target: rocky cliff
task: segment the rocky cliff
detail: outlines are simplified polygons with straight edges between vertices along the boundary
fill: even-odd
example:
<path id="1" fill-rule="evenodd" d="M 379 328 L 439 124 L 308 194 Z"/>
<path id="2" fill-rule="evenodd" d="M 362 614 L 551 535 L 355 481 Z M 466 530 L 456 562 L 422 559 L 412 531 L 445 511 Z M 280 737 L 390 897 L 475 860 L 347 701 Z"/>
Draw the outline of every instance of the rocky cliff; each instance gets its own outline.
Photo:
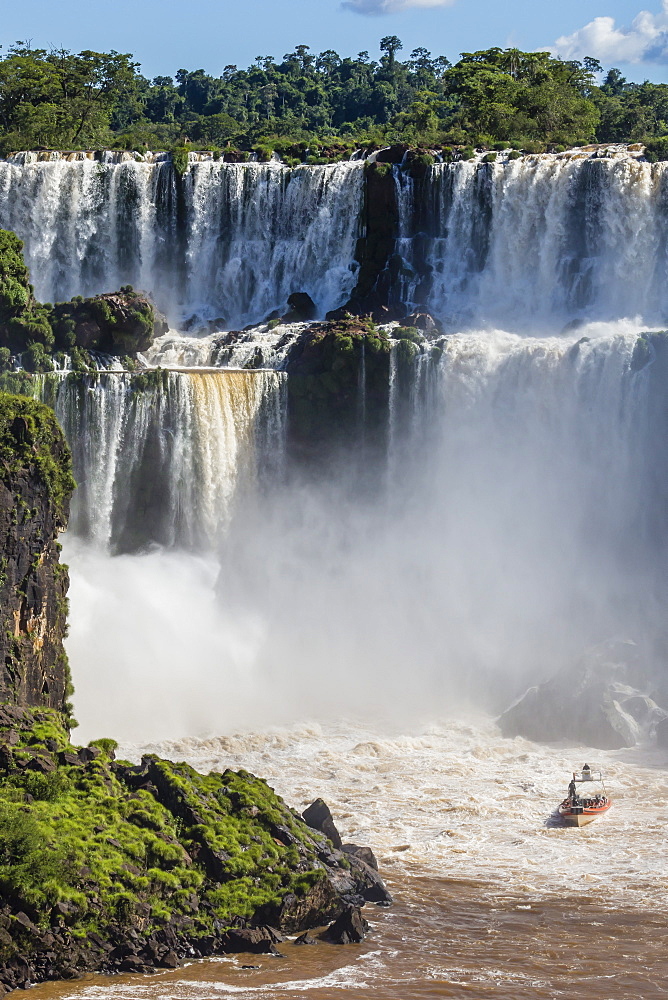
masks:
<path id="1" fill-rule="evenodd" d="M 58 530 L 65 526 L 73 487 L 69 452 L 52 410 L 32 400 L 0 392 L 0 605 L 2 609 L 0 701 L 0 993 L 46 979 L 73 978 L 87 970 L 140 972 L 177 966 L 183 959 L 225 952 L 274 952 L 286 936 L 331 922 L 326 940 L 341 943 L 361 940 L 368 928 L 359 911 L 365 903 L 391 901 L 376 871 L 360 857 L 343 853 L 293 811 L 260 779 L 244 771 L 200 775 L 189 766 L 147 756 L 137 765 L 115 759 L 115 741 L 103 738 L 81 748 L 70 743 L 67 699 L 69 680 L 63 644 L 67 614 L 67 571 L 59 563 Z"/>
<path id="2" fill-rule="evenodd" d="M 69 685 L 67 661 L 63 645 L 67 624 L 67 569 L 59 563 L 58 531 L 65 526 L 71 493 L 74 487 L 69 452 L 52 410 L 29 399 L 0 393 L 0 648 L 0 701 L 19 705 L 44 706 L 65 711 Z"/>

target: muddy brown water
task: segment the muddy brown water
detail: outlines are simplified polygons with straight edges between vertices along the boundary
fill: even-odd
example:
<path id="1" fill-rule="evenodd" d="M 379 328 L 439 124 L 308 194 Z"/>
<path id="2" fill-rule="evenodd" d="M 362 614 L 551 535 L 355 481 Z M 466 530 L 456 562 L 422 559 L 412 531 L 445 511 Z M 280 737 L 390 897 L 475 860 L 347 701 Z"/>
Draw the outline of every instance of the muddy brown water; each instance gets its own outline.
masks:
<path id="1" fill-rule="evenodd" d="M 228 997 L 252 1000 L 332 1000 L 350 996 L 378 1000 L 581 998 L 592 1000 L 651 1000 L 668 995 L 668 753 L 655 750 L 595 751 L 582 747 L 549 747 L 501 737 L 492 721 L 483 718 L 428 726 L 411 732 L 382 730 L 346 723 L 312 726 L 122 747 L 122 756 L 138 760 L 146 750 L 191 763 L 203 771 L 243 766 L 266 778 L 286 800 L 301 809 L 320 794 L 329 804 L 345 840 L 373 846 L 396 904 L 391 908 L 365 907 L 373 931 L 360 946 L 281 944 L 283 958 L 244 955 L 194 962 L 181 969 L 149 976 L 87 977 L 80 981 L 39 985 L 30 992 L 31 1000 L 216 1000 Z M 586 760 L 606 773 L 614 806 L 604 817 L 581 829 L 563 827 L 553 818 L 571 770 Z"/>
<path id="2" fill-rule="evenodd" d="M 314 946 L 280 945 L 283 958 L 244 955 L 194 962 L 180 970 L 148 976 L 86 977 L 78 982 L 43 984 L 29 991 L 33 1000 L 214 1000 L 219 997 L 336 1000 L 347 996 L 380 1000 L 433 1000 L 444 998 L 519 1000 L 526 998 L 588 997 L 592 1000 L 644 1000 L 668 996 L 668 921 L 660 914 L 639 910 L 623 911 L 606 909 L 594 896 L 541 900 L 525 895 L 481 899 L 482 885 L 430 877 L 417 871 L 390 882 L 397 901 L 390 911 L 366 906 L 373 930 L 362 945 L 341 947 L 320 942 Z"/>

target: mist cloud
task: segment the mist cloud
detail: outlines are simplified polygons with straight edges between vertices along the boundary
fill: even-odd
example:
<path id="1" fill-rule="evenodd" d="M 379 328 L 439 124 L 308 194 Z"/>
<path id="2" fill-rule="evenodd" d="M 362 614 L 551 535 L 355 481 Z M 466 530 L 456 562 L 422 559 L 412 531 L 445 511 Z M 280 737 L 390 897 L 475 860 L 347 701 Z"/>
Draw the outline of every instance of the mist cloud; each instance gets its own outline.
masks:
<path id="1" fill-rule="evenodd" d="M 663 0 L 661 12 L 654 14 L 643 9 L 633 20 L 630 27 L 617 27 L 614 18 L 607 16 L 597 17 L 570 35 L 560 36 L 550 50 L 566 59 L 580 59 L 586 56 L 597 58 L 604 64 L 619 62 L 633 63 L 652 62 L 668 62 L 668 0 Z"/>
<path id="2" fill-rule="evenodd" d="M 456 0 L 346 0 L 342 3 L 342 7 L 363 15 L 376 16 L 397 13 L 412 8 L 432 8 L 452 5 Z"/>

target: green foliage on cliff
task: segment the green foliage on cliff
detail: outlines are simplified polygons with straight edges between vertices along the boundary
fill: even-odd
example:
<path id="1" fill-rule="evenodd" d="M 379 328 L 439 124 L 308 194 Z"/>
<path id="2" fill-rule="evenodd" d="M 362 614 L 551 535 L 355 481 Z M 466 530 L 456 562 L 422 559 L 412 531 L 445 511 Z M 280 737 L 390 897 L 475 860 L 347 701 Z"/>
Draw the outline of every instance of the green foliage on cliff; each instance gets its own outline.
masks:
<path id="1" fill-rule="evenodd" d="M 356 146 L 405 142 L 411 145 L 489 145 L 503 140 L 518 148 L 572 143 L 578 140 L 633 141 L 663 137 L 668 133 L 668 84 L 628 83 L 617 68 L 610 69 L 599 86 L 604 71 L 596 59 L 560 60 L 547 53 L 495 47 L 463 54 L 455 65 L 419 46 L 402 61 L 400 38 L 381 39 L 379 60 L 362 51 L 355 57 L 343 57 L 331 49 L 317 54 L 302 44 L 279 59 L 260 55 L 247 70 L 228 64 L 219 77 L 198 69 L 147 79 L 129 54 L 33 49 L 26 43 L 15 43 L 0 61 L 0 155 L 23 148 L 77 148 L 170 149 L 177 172 L 185 173 L 188 149 L 209 149 L 241 162 L 252 152 L 265 161 L 276 151 L 289 162 L 326 163 L 349 155 Z"/>
<path id="2" fill-rule="evenodd" d="M 26 371 L 43 374 L 53 370 L 54 353 L 69 352 L 74 371 L 85 371 L 93 366 L 88 352 L 94 350 L 117 355 L 131 355 L 146 349 L 152 342 L 157 315 L 150 300 L 127 284 L 117 293 L 100 295 L 89 298 L 77 296 L 67 303 L 40 304 L 34 298 L 27 267 L 24 262 L 22 241 L 12 232 L 0 229 L 0 373 L 12 375 L 13 357 L 18 357 Z"/>
<path id="3" fill-rule="evenodd" d="M 386 333 L 378 329 L 371 320 L 351 317 L 311 327 L 289 352 L 286 364 L 288 374 L 288 407 L 291 435 L 305 446 L 332 444 L 336 446 L 346 443 L 354 432 L 367 430 L 371 434 L 384 423 L 378 416 L 387 409 L 391 344 Z M 327 450 L 322 447 L 323 458 Z"/>
<path id="4" fill-rule="evenodd" d="M 15 911 L 24 910 L 37 925 L 67 923 L 71 935 L 84 939 L 93 931 L 107 938 L 120 928 L 138 928 L 145 936 L 171 922 L 187 927 L 190 937 L 203 937 L 262 911 L 278 919 L 285 897 L 302 899 L 326 874 L 317 857 L 326 841 L 292 813 L 265 782 L 244 771 L 201 775 L 188 766 L 146 756 L 139 768 L 114 760 L 115 741 L 97 740 L 81 751 L 71 744 L 58 712 L 0 706 L 0 891 Z M 0 963 L 15 953 L 18 946 L 0 935 Z"/>
<path id="5" fill-rule="evenodd" d="M 71 472 L 71 456 L 53 411 L 46 406 L 32 399 L 0 392 L 0 477 L 7 482 L 23 468 L 34 467 L 45 484 L 56 511 L 57 520 L 64 526 L 70 497 L 76 485 Z"/>
<path id="6" fill-rule="evenodd" d="M 34 299 L 32 287 L 29 282 L 28 270 L 23 259 L 23 243 L 12 231 L 0 230 L 0 345 L 11 351 L 21 350 L 35 346 L 37 353 L 53 347 L 54 339 L 47 310 Z"/>

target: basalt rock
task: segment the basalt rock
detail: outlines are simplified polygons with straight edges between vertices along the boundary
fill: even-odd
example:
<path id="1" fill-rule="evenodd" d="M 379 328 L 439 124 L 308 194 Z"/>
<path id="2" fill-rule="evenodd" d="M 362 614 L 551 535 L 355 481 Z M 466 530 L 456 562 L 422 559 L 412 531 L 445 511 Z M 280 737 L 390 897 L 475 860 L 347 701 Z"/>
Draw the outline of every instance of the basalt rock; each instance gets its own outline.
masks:
<path id="1" fill-rule="evenodd" d="M 72 346 L 119 356 L 132 356 L 149 349 L 155 337 L 167 332 L 169 324 L 146 294 L 134 291 L 130 286 L 126 286 L 118 292 L 102 294 L 88 299 L 75 299 L 70 302 L 57 304 L 53 307 L 52 322 L 57 346 L 64 350 Z"/>
<path id="2" fill-rule="evenodd" d="M 635 745 L 641 730 L 632 712 L 638 712 L 638 701 L 632 700 L 627 710 L 624 703 L 641 695 L 629 683 L 638 675 L 636 646 L 630 642 L 609 642 L 589 650 L 574 668 L 560 673 L 545 683 L 530 688 L 519 700 L 499 717 L 499 725 L 504 736 L 520 736 L 540 742 L 570 739 L 601 749 L 618 749 Z"/>
<path id="3" fill-rule="evenodd" d="M 0 993 L 49 979 L 74 978 L 87 971 L 140 972 L 176 967 L 183 960 L 235 950 L 275 953 L 284 933 L 298 933 L 344 918 L 332 939 L 357 941 L 366 924 L 353 911 L 378 892 L 378 875 L 356 857 L 341 854 L 322 834 L 312 829 L 261 780 L 244 771 L 201 775 L 191 767 L 146 755 L 138 766 L 115 759 L 115 741 L 102 738 L 83 748 L 72 745 L 64 713 L 67 688 L 66 662 L 61 657 L 65 617 L 66 571 L 58 565 L 57 530 L 65 525 L 72 481 L 67 450 L 51 410 L 28 399 L 0 395 L 0 537 L 4 553 L 0 581 L 5 664 L 0 678 L 0 790 L 0 839 L 15 860 L 4 865 L 0 917 Z"/>
<path id="4" fill-rule="evenodd" d="M 369 929 L 369 925 L 362 915 L 359 907 L 351 906 L 320 935 L 322 939 L 331 943 L 338 944 L 360 943 L 365 937 Z"/>
<path id="5" fill-rule="evenodd" d="M 385 332 L 377 329 L 371 320 L 349 316 L 336 322 L 318 323 L 305 328 L 289 348 L 284 367 L 288 374 L 288 409 L 289 449 L 293 456 L 310 463 L 327 461 L 332 450 L 344 449 L 350 458 L 350 437 L 362 432 L 367 449 L 377 448 L 379 454 L 384 453 L 389 397 L 390 340 Z M 369 455 L 365 454 L 364 460 L 367 467 Z"/>
<path id="6" fill-rule="evenodd" d="M 64 711 L 68 691 L 69 675 L 63 641 L 66 629 L 68 575 L 66 568 L 59 564 L 58 532 L 66 525 L 70 496 L 74 486 L 68 449 L 53 413 L 45 406 L 27 399 L 0 394 L 0 700 L 16 705 L 45 706 Z"/>
<path id="7" fill-rule="evenodd" d="M 367 847 L 359 846 L 352 844 L 342 844 L 342 852 L 354 855 L 364 861 L 368 866 L 376 871 L 380 870 L 375 856 L 371 848 Z"/>
<path id="8" fill-rule="evenodd" d="M 369 164 L 366 169 L 365 200 L 365 235 L 358 240 L 354 257 L 359 264 L 357 282 L 348 302 L 342 307 L 343 311 L 360 316 L 372 314 L 384 306 L 399 314 L 392 317 L 399 319 L 406 311 L 395 294 L 396 278 L 391 264 L 399 231 L 399 213 L 394 180 L 389 163 L 381 161 L 379 153 L 378 162 Z M 327 319 L 339 318 L 339 309 L 327 315 Z"/>
<path id="9" fill-rule="evenodd" d="M 73 747 L 56 711 L 5 706 L 0 709 L 0 743 L 7 751 L 0 776 L 0 836 L 15 836 L 26 854 L 30 874 L 5 875 L 0 914 L 0 992 L 53 978 L 73 978 L 88 971 L 145 973 L 156 968 L 176 968 L 183 960 L 231 952 L 278 955 L 285 933 L 296 934 L 333 922 L 332 941 L 359 941 L 367 926 L 358 911 L 380 877 L 360 860 L 335 850 L 323 835 L 307 826 L 263 781 L 245 772 L 201 775 L 188 766 L 147 755 L 138 766 L 113 759 L 114 741 L 102 740 L 87 748 Z M 51 761 L 50 771 L 33 771 L 23 765 L 38 758 Z M 79 867 L 67 859 L 86 857 L 86 864 Z M 77 886 L 73 898 L 61 898 Z"/>
<path id="10" fill-rule="evenodd" d="M 304 821 L 311 827 L 321 832 L 331 841 L 335 848 L 341 849 L 342 845 L 342 840 L 338 831 L 335 825 L 329 808 L 322 798 L 317 798 L 302 814 Z"/>
<path id="11" fill-rule="evenodd" d="M 289 323 L 315 320 L 317 313 L 317 309 L 314 302 L 308 294 L 304 292 L 297 292 L 291 294 L 288 299 L 289 312 L 282 317 L 282 323 Z"/>

